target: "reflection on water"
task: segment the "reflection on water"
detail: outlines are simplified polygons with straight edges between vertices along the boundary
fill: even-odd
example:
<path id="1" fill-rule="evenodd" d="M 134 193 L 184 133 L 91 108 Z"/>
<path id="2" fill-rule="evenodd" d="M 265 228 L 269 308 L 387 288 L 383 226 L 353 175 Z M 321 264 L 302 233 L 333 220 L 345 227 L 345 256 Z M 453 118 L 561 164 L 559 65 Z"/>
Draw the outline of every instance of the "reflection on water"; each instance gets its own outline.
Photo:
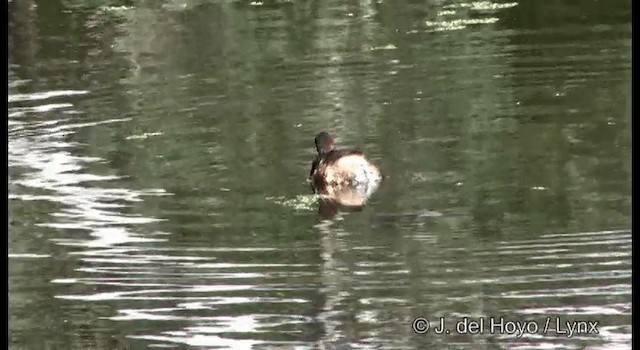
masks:
<path id="1" fill-rule="evenodd" d="M 164 190 L 154 190 L 137 191 L 121 188 L 102 188 L 85 185 L 89 183 L 109 182 L 120 177 L 111 175 L 99 175 L 81 172 L 89 163 L 101 162 L 101 158 L 72 155 L 71 150 L 79 146 L 65 140 L 65 136 L 80 128 L 125 121 L 130 119 L 111 119 L 86 123 L 71 123 L 69 118 L 57 120 L 49 120 L 30 124 L 21 122 L 19 118 L 9 129 L 9 167 L 31 169 L 27 172 L 23 172 L 19 178 L 12 180 L 11 185 L 24 190 L 9 194 L 9 198 L 24 201 L 48 201 L 64 206 L 59 212 L 50 212 L 51 216 L 57 218 L 54 222 L 37 223 L 36 226 L 75 230 L 86 230 L 96 239 L 91 241 L 69 239 L 59 243 L 93 246 L 110 246 L 122 243 L 150 241 L 150 238 L 142 238 L 128 231 L 123 225 L 150 223 L 159 220 L 135 215 L 127 215 L 117 210 L 127 205 L 120 203 L 141 201 L 141 196 L 158 194 L 164 194 Z M 64 95 L 63 92 L 53 92 L 34 94 L 34 100 L 39 100 L 46 96 Z M 37 106 L 33 108 L 21 108 L 24 113 L 43 112 Z M 23 95 L 18 98 L 13 98 L 14 101 L 30 100 Z"/>
<path id="2" fill-rule="evenodd" d="M 205 348 L 507 348 L 618 349 L 631 347 L 630 117 L 630 7 L 625 1 L 574 5 L 563 0 L 542 4 L 481 2 L 250 2 L 166 1 L 158 5 L 32 1 L 9 2 L 9 318 L 11 347 L 101 349 L 144 347 Z M 387 177 L 377 190 L 358 189 L 313 195 L 306 181 L 315 133 L 331 129 L 346 146 L 362 147 Z M 535 321 L 541 326 L 548 320 L 598 322 L 598 333 L 567 336 L 554 328 L 545 334 L 414 334 L 410 323 L 418 316 L 453 324 L 464 317 Z"/>

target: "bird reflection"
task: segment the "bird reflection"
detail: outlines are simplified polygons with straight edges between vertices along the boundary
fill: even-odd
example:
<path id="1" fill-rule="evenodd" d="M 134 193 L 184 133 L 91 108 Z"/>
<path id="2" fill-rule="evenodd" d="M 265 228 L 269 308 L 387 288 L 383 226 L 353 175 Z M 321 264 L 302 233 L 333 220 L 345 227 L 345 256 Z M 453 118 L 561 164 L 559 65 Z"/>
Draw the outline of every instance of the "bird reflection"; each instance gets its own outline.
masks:
<path id="1" fill-rule="evenodd" d="M 378 189 L 378 183 L 348 184 L 350 185 L 334 185 L 312 184 L 312 189 L 314 193 L 320 195 L 319 208 L 319 213 L 323 219 L 332 219 L 340 212 L 355 212 L 362 211 L 371 195 Z"/>

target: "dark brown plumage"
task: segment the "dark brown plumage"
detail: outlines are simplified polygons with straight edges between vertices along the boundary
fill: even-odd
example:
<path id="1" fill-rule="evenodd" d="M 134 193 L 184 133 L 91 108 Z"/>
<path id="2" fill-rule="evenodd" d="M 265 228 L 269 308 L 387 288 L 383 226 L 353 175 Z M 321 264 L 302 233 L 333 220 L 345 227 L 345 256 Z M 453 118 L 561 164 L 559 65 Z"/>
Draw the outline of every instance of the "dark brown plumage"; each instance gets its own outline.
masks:
<path id="1" fill-rule="evenodd" d="M 380 172 L 377 167 L 367 160 L 361 151 L 357 150 L 339 150 L 335 148 L 335 140 L 331 135 L 324 131 L 317 134 L 315 138 L 316 149 L 318 153 L 312 164 L 309 177 L 315 186 L 338 185 L 349 185 L 377 182 L 381 179 Z"/>

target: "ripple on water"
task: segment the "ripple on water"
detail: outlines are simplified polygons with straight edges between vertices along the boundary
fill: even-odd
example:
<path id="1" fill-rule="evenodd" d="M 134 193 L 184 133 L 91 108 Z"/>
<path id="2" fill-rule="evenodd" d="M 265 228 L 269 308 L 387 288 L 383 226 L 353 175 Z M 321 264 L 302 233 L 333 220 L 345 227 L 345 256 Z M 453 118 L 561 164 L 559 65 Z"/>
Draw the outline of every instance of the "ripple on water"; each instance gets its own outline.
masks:
<path id="1" fill-rule="evenodd" d="M 68 117 L 51 116 L 48 112 L 60 108 L 72 108 L 73 104 L 69 102 L 21 107 L 14 104 L 89 94 L 89 91 L 73 90 L 65 90 L 26 94 L 13 94 L 9 96 L 10 111 L 27 113 L 49 115 L 46 121 L 38 118 L 23 119 L 9 126 L 9 166 L 29 169 L 9 180 L 13 189 L 8 199 L 14 201 L 45 201 L 59 205 L 59 211 L 51 213 L 49 222 L 35 222 L 35 226 L 46 227 L 61 230 L 83 230 L 88 232 L 91 239 L 61 238 L 51 239 L 56 243 L 64 245 L 94 247 L 106 247 L 128 243 L 153 242 L 163 241 L 163 238 L 143 237 L 131 231 L 128 226 L 146 224 L 159 221 L 159 219 L 130 214 L 125 214 L 122 210 L 132 203 L 141 201 L 144 196 L 169 195 L 162 189 L 151 189 L 135 190 L 124 188 L 116 188 L 108 185 L 115 180 L 120 180 L 122 176 L 94 174 L 86 170 L 89 165 L 103 163 L 103 158 L 76 155 L 76 151 L 82 145 L 68 139 L 67 135 L 82 129 L 129 121 L 131 118 L 114 118 L 91 121 L 77 122 Z"/>

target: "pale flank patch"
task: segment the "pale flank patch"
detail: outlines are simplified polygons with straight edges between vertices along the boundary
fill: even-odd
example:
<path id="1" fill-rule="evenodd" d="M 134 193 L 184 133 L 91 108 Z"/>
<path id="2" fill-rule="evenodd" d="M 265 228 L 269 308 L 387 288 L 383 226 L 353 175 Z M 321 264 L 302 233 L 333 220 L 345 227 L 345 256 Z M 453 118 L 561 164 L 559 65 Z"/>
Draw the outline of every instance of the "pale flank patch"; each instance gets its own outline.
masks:
<path id="1" fill-rule="evenodd" d="M 380 174 L 377 168 L 360 155 L 347 155 L 337 160 L 335 164 L 337 168 L 342 169 L 345 174 L 345 178 L 358 183 L 377 182 L 380 178 Z"/>

